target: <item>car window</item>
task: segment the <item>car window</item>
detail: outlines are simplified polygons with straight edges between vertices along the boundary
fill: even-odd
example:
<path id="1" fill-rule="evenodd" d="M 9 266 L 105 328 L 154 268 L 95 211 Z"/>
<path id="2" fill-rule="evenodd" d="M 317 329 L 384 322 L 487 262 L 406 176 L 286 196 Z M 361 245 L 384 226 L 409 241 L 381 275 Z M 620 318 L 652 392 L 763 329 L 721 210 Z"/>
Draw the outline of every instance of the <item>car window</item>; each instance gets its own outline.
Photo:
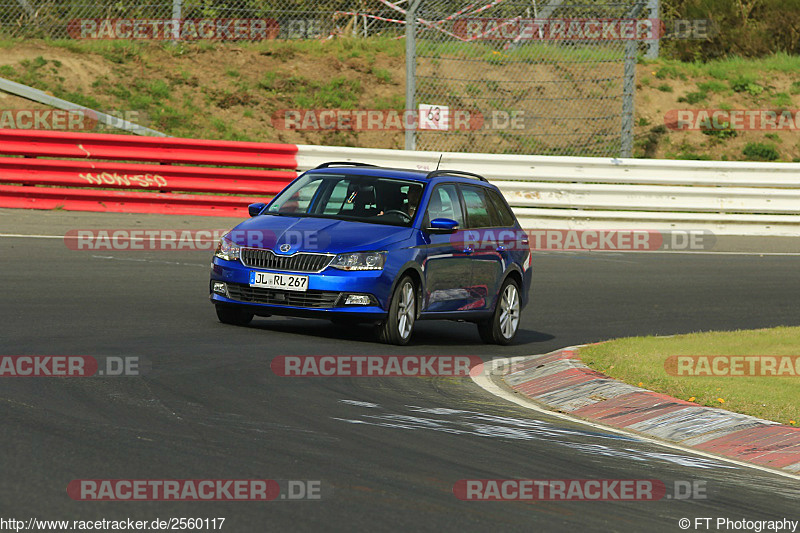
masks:
<path id="1" fill-rule="evenodd" d="M 438 218 L 446 218 L 457 221 L 460 227 L 464 227 L 464 219 L 460 202 L 456 185 L 452 184 L 443 184 L 435 187 L 431 195 L 427 208 L 426 219 L 428 223 L 432 220 Z"/>
<path id="2" fill-rule="evenodd" d="M 487 196 L 487 189 L 481 187 L 463 186 L 462 191 L 467 213 L 467 221 L 468 227 L 473 228 L 491 227 L 500 225 L 497 214 L 491 204 Z"/>
<path id="3" fill-rule="evenodd" d="M 410 227 L 424 185 L 418 182 L 399 179 L 359 175 L 311 173 L 304 176 L 294 182 L 280 193 L 268 206 L 266 213 L 331 218 Z"/>
<path id="4" fill-rule="evenodd" d="M 500 225 L 506 227 L 511 227 L 515 226 L 516 220 L 512 212 L 498 192 L 493 190 L 488 190 L 489 196 L 496 210 Z"/>
<path id="5" fill-rule="evenodd" d="M 323 209 L 323 213 L 328 214 L 336 214 L 345 209 L 346 205 L 345 202 L 347 198 L 348 184 L 345 180 L 341 180 L 335 184 Z M 352 207 L 352 204 L 347 204 L 347 206 Z"/>

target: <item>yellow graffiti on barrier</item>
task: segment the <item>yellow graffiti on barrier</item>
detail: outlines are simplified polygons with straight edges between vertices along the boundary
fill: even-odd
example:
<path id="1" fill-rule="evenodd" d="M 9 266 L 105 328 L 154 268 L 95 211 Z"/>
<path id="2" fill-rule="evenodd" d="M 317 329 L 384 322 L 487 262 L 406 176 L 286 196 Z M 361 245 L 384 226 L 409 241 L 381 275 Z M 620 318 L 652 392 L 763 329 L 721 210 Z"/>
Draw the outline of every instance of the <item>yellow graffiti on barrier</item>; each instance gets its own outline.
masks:
<path id="1" fill-rule="evenodd" d="M 104 173 L 93 174 L 89 173 L 79 174 L 80 178 L 84 179 L 90 184 L 95 185 L 132 186 L 141 188 L 158 187 L 165 187 L 169 184 L 164 177 L 156 174 L 148 174 L 132 175 L 103 172 Z"/>

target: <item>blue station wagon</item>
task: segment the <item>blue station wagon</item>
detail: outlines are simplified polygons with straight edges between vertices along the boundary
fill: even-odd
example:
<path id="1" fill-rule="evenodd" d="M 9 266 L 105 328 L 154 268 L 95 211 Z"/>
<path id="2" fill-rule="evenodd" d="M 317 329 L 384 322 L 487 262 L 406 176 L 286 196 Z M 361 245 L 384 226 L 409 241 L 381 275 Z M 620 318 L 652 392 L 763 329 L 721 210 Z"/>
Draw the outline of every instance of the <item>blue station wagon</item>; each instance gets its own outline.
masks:
<path id="1" fill-rule="evenodd" d="M 359 163 L 330 162 L 303 173 L 267 204 L 257 203 L 249 206 L 250 217 L 221 238 L 213 258 L 210 283 L 211 300 L 221 323 L 245 326 L 256 316 L 278 315 L 329 319 L 336 323 L 371 322 L 382 342 L 401 345 L 408 343 L 417 320 L 442 319 L 474 322 L 484 343 L 510 344 L 518 331 L 522 309 L 526 306 L 532 277 L 531 254 L 527 237 L 499 190 L 480 175 L 454 170 L 423 171 L 385 168 Z"/>

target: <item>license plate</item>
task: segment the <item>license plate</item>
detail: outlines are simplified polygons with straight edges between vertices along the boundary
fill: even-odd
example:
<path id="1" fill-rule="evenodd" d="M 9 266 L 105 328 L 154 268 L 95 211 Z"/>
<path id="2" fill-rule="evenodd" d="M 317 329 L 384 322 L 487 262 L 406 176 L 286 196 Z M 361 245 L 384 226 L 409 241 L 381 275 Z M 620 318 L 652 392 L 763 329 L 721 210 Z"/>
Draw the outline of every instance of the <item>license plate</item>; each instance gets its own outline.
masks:
<path id="1" fill-rule="evenodd" d="M 260 272 L 250 271 L 250 286 L 274 289 L 278 289 L 303 292 L 307 290 L 308 286 L 308 276 L 283 274 L 264 272 Z"/>

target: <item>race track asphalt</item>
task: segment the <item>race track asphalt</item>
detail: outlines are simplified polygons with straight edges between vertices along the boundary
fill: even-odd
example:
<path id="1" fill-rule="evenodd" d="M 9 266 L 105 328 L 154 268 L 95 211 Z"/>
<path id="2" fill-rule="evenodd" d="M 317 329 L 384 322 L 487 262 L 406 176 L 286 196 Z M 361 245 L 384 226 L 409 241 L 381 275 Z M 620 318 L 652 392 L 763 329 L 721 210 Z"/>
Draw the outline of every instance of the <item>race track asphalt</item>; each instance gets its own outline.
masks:
<path id="1" fill-rule="evenodd" d="M 2 355 L 140 356 L 153 366 L 144 376 L 121 378 L 3 378 L 0 382 L 0 518 L 85 520 L 133 518 L 226 517 L 223 531 L 319 530 L 366 531 L 680 531 L 679 518 L 798 519 L 799 481 L 694 455 L 534 412 L 490 395 L 467 378 L 284 378 L 272 374 L 269 361 L 279 355 L 478 355 L 485 359 L 547 352 L 566 346 L 623 336 L 797 325 L 800 288 L 800 256 L 768 255 L 540 253 L 535 257 L 532 305 L 525 312 L 517 343 L 509 347 L 484 346 L 470 323 L 420 322 L 409 347 L 391 347 L 375 343 L 368 326 L 343 328 L 321 320 L 258 318 L 248 327 L 224 326 L 217 321 L 207 295 L 210 251 L 78 251 L 68 249 L 60 235 L 77 228 L 218 228 L 232 225 L 230 220 L 214 219 L 0 210 L 0 234 L 37 234 L 41 238 L 0 236 L 0 264 L 5 288 L 0 303 Z M 320 501 L 227 502 L 88 502 L 70 500 L 65 489 L 72 479 L 210 479 L 320 480 L 327 491 Z M 703 481 L 707 489 L 707 499 L 624 502 L 474 502 L 457 500 L 452 489 L 459 479 L 659 479 L 672 488 L 675 481 Z"/>

